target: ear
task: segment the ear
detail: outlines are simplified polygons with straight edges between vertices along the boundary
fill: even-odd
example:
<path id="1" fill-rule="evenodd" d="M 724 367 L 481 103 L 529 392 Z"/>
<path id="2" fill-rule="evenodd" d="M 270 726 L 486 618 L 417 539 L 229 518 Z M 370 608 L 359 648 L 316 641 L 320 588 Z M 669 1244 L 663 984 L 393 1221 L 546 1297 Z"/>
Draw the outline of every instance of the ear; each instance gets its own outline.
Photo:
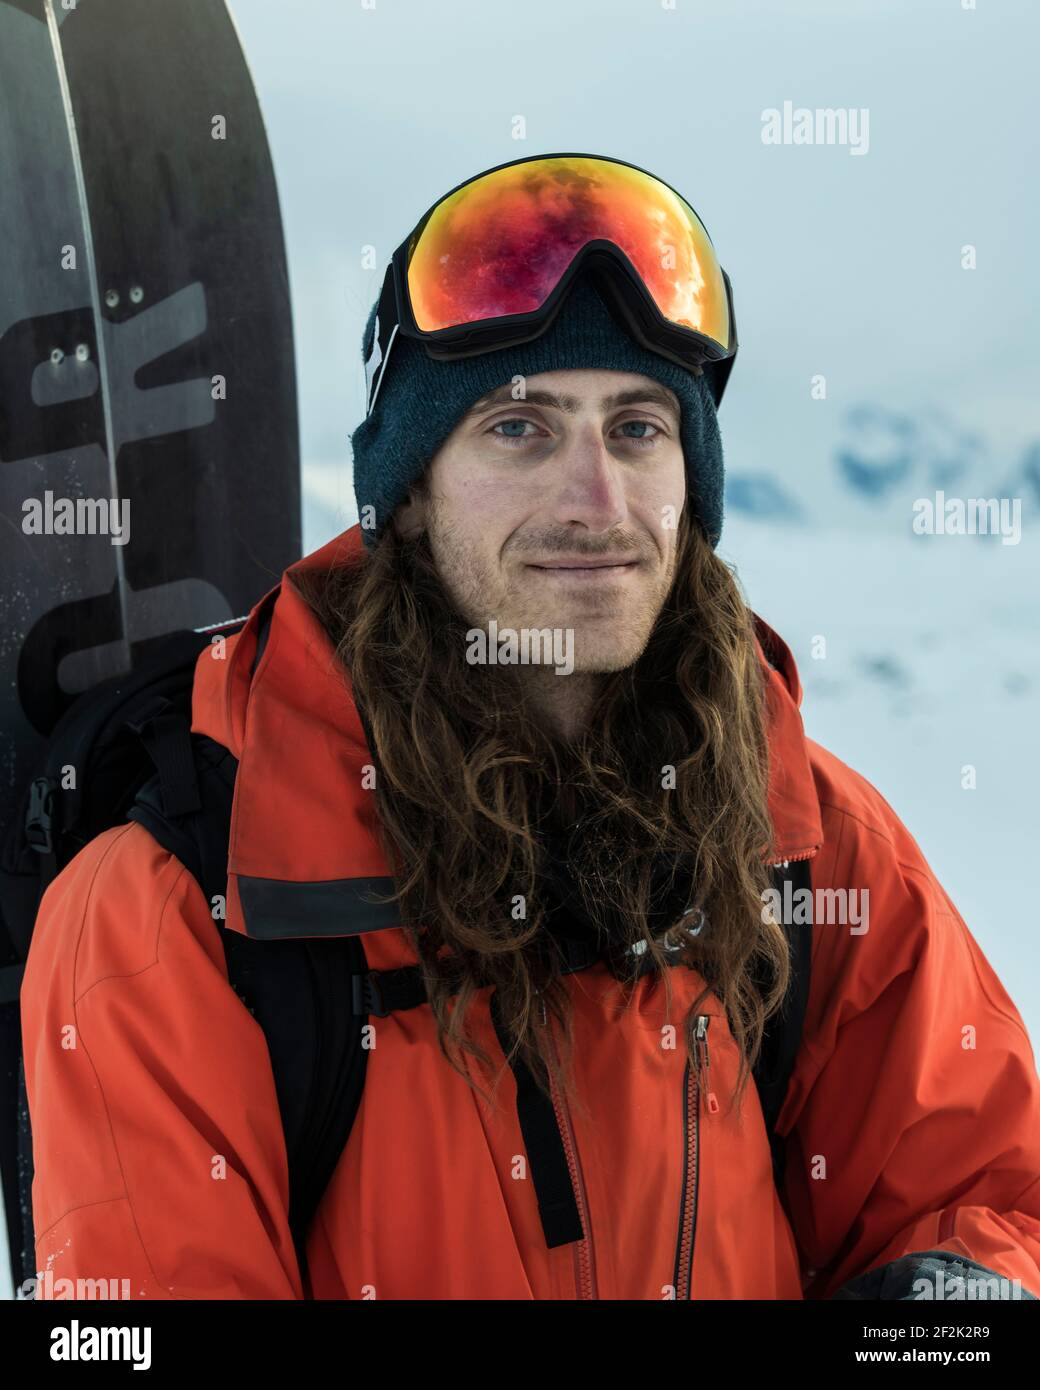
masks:
<path id="1" fill-rule="evenodd" d="M 413 540 L 422 532 L 426 523 L 426 510 L 427 500 L 424 489 L 420 486 L 413 486 L 409 491 L 408 499 L 397 507 L 393 515 L 392 522 L 398 535 L 405 540 Z"/>

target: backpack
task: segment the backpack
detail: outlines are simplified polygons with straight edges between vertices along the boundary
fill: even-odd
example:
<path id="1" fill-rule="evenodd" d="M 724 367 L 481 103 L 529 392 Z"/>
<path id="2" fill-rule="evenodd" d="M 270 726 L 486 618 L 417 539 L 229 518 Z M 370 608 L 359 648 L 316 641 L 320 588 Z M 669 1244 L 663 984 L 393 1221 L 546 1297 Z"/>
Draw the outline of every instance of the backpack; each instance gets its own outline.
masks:
<path id="1" fill-rule="evenodd" d="M 36 1275 L 31 1198 L 33 1154 L 21 1043 L 19 992 L 40 898 L 56 874 L 97 834 L 131 819 L 141 824 L 194 875 L 208 903 L 226 894 L 228 845 L 237 761 L 228 749 L 191 730 L 191 695 L 197 658 L 215 635 L 231 635 L 244 625 L 238 622 L 157 638 L 138 670 L 110 679 L 78 697 L 55 725 L 36 775 L 28 785 L 0 857 L 0 1163 L 14 1288 Z M 370 972 L 359 936 L 257 940 L 221 929 L 229 981 L 265 1033 L 285 1137 L 290 1185 L 289 1222 L 306 1295 L 309 1291 L 305 1246 L 310 1223 L 351 1132 L 363 1092 L 368 1052 L 362 1041 L 369 1020 L 426 1003 L 426 988 L 418 966 Z M 551 1104 L 520 1060 L 514 1058 L 519 1116 L 548 1246 L 583 1238 L 581 1222 Z M 811 927 L 787 924 L 792 951 L 792 980 L 782 1010 L 770 1018 L 755 1072 L 779 1190 L 785 1150 L 774 1128 L 799 1047 L 809 984 Z M 809 885 L 808 861 L 784 862 L 772 871 L 779 891 L 789 877 L 795 890 Z M 562 943 L 564 973 L 585 968 L 599 957 L 581 943 Z M 272 603 L 266 602 L 253 669 L 266 641 Z M 62 768 L 76 768 L 76 787 L 62 788 Z M 359 711 L 371 746 L 371 730 Z"/>

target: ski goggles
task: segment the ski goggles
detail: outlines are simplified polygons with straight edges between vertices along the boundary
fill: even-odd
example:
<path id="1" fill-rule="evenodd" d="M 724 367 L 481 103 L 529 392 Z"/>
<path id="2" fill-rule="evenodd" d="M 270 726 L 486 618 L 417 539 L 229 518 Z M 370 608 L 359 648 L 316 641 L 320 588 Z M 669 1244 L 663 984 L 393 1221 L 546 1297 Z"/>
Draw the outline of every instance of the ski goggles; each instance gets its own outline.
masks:
<path id="1" fill-rule="evenodd" d="M 617 159 L 580 154 L 533 156 L 501 165 L 467 180 L 436 202 L 395 252 L 387 268 L 377 310 L 373 342 L 366 364 L 366 416 L 373 410 L 398 335 L 421 343 L 431 359 L 449 361 L 533 341 L 551 326 L 578 272 L 587 270 L 628 331 L 644 347 L 698 374 L 708 363 L 719 404 L 738 349 L 731 285 L 698 214 L 673 188 L 645 170 Z"/>

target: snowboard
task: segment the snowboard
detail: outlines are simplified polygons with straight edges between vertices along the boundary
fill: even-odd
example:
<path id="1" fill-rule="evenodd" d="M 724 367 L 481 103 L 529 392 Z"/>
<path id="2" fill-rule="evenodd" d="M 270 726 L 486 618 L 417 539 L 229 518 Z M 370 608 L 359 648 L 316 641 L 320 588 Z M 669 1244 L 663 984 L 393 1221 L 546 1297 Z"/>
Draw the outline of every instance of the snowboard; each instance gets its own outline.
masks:
<path id="1" fill-rule="evenodd" d="M 274 173 L 258 100 L 225 0 L 0 0 L 0 628 L 0 843 L 49 730 L 76 696 L 108 677 L 134 669 L 157 639 L 179 628 L 205 628 L 243 615 L 301 552 L 300 470 L 293 340 L 285 249 Z M 0 1007 L 0 1057 L 12 1057 L 19 1027 L 17 1002 Z M 0 1117 L 11 1114 L 17 1079 L 6 1066 L 0 1074 Z M 5 1192 L 10 1227 L 19 1218 Z"/>

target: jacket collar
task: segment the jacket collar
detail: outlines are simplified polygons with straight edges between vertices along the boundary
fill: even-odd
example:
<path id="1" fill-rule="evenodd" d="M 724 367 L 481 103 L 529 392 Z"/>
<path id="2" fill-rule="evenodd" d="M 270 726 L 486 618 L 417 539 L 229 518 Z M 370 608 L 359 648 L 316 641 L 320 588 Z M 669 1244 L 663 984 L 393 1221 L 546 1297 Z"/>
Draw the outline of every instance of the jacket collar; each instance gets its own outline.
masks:
<path id="1" fill-rule="evenodd" d="M 226 926 L 248 935 L 262 937 L 352 935 L 400 925 L 396 905 L 379 906 L 372 897 L 394 887 L 379 839 L 371 789 L 376 771 L 348 679 L 333 663 L 333 645 L 291 580 L 306 571 L 324 571 L 359 558 L 365 549 L 359 524 L 287 569 L 281 582 L 254 607 L 243 629 L 228 641 L 222 656 L 216 646 L 199 657 L 193 693 L 193 729 L 228 747 L 239 761 L 231 823 Z M 770 768 L 769 806 L 775 829 L 773 859 L 809 858 L 823 842 L 820 811 L 799 709 L 802 691 L 793 657 L 781 639 L 756 616 L 760 658 L 768 669 Z M 266 618 L 269 630 L 258 656 L 258 639 Z"/>

